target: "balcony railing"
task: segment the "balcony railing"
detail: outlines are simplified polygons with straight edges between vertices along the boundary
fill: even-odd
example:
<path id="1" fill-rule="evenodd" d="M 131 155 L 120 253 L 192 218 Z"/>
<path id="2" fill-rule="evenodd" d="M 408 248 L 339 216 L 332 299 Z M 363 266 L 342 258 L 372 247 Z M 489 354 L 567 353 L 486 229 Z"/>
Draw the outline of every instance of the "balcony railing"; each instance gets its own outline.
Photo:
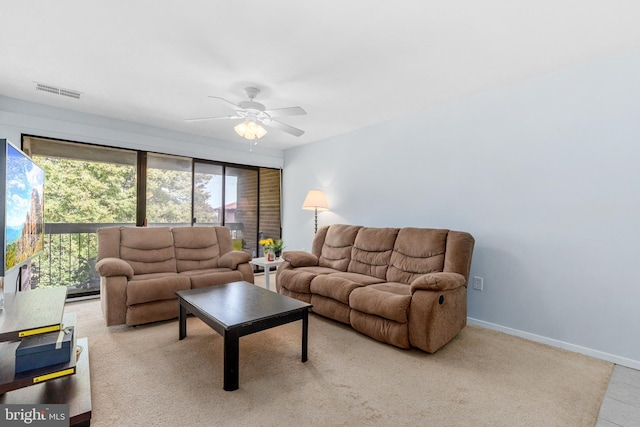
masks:
<path id="1" fill-rule="evenodd" d="M 32 262 L 31 288 L 36 288 L 68 286 L 68 296 L 83 296 L 99 293 L 100 283 L 100 278 L 95 269 L 97 254 L 97 229 L 106 227 L 123 225 L 128 226 L 135 225 L 131 223 L 47 223 L 45 227 L 45 243 L 44 252 Z"/>
<path id="2" fill-rule="evenodd" d="M 31 288 L 40 288 L 66 286 L 68 290 L 68 296 L 75 297 L 98 294 L 100 289 L 100 277 L 95 269 L 98 251 L 97 236 L 97 229 L 116 226 L 134 226 L 134 223 L 46 223 L 45 228 L 45 240 L 44 251 L 40 256 L 33 259 L 32 263 L 30 283 Z M 255 258 L 257 249 L 261 251 L 255 239 L 239 239 L 239 249 L 249 252 Z M 184 226 L 190 224 L 176 223 L 164 223 L 160 224 L 149 224 L 149 226 Z M 242 224 L 232 223 L 225 225 L 233 230 L 242 230 Z"/>

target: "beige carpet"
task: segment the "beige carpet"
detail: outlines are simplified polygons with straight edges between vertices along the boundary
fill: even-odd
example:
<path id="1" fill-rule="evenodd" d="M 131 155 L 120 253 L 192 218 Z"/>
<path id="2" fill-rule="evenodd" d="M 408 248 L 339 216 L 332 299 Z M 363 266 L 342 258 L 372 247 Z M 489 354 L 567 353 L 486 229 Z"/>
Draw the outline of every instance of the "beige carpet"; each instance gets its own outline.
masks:
<path id="1" fill-rule="evenodd" d="M 240 389 L 232 392 L 222 391 L 222 338 L 197 318 L 188 318 L 188 338 L 179 342 L 177 320 L 136 327 L 105 327 L 98 300 L 66 304 L 66 312 L 78 312 L 78 336 L 87 336 L 89 343 L 93 408 L 92 426 L 362 426 L 594 426 L 613 364 L 474 326 L 467 326 L 455 340 L 433 355 L 416 350 L 401 350 L 375 341 L 337 322 L 311 314 L 309 325 L 309 361 L 300 362 L 301 323 L 297 322 L 240 338 Z"/>

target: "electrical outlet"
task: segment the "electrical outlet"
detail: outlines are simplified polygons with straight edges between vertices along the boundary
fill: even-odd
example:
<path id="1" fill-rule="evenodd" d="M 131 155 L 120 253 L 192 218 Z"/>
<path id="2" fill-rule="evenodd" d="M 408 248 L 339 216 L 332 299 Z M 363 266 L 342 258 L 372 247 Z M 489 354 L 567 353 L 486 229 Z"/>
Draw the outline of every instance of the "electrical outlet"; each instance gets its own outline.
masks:
<path id="1" fill-rule="evenodd" d="M 483 279 L 482 277 L 474 276 L 473 279 L 473 288 L 474 290 L 483 291 Z"/>

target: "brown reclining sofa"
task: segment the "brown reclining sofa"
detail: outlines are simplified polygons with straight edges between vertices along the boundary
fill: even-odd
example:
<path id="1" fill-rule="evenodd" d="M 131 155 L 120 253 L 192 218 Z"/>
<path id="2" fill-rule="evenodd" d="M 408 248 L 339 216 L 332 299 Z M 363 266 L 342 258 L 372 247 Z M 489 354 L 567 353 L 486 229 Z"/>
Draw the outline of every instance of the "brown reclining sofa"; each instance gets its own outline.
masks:
<path id="1" fill-rule="evenodd" d="M 453 339 L 466 324 L 467 314 L 467 285 L 475 239 L 468 233 L 443 229 L 409 228 L 370 228 L 352 225 L 332 225 L 320 228 L 315 237 L 311 253 L 300 251 L 289 251 L 282 254 L 285 262 L 278 267 L 276 279 L 277 292 L 313 304 L 313 312 L 350 325 L 356 330 L 377 340 L 402 348 L 416 347 L 432 354 Z"/>
<path id="2" fill-rule="evenodd" d="M 231 232 L 227 227 L 184 226 L 180 227 L 111 227 L 98 229 L 98 261 L 95 267 L 101 277 L 101 300 L 103 313 L 108 326 L 123 324 L 135 325 L 174 318 L 178 317 L 178 305 L 176 291 L 222 284 L 238 281 L 254 282 L 253 270 L 249 262 L 251 258 L 246 252 L 232 250 Z"/>

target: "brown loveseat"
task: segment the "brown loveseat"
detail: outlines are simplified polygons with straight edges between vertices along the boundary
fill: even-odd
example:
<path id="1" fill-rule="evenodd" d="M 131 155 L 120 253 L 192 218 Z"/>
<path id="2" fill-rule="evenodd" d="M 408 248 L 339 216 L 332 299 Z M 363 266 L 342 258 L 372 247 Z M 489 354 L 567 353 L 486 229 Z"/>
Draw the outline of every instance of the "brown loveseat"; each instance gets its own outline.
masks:
<path id="1" fill-rule="evenodd" d="M 180 227 L 111 227 L 98 230 L 98 261 L 95 267 L 101 277 L 101 294 L 102 310 L 108 326 L 122 324 L 135 325 L 174 318 L 178 317 L 178 305 L 176 291 L 222 284 L 238 281 L 254 282 L 253 270 L 249 263 L 251 258 L 246 252 L 232 250 L 231 232 L 225 227 Z"/>
<path id="2" fill-rule="evenodd" d="M 439 229 L 403 228 L 372 228 L 350 225 L 331 225 L 319 229 L 312 245 L 312 253 L 292 251 L 283 253 L 284 263 L 277 269 L 277 289 L 279 293 L 311 303 L 314 312 L 350 325 L 358 331 L 380 341 L 402 348 L 416 347 L 432 354 L 452 339 L 466 324 L 467 285 L 474 243 L 473 237 L 469 233 Z"/>

